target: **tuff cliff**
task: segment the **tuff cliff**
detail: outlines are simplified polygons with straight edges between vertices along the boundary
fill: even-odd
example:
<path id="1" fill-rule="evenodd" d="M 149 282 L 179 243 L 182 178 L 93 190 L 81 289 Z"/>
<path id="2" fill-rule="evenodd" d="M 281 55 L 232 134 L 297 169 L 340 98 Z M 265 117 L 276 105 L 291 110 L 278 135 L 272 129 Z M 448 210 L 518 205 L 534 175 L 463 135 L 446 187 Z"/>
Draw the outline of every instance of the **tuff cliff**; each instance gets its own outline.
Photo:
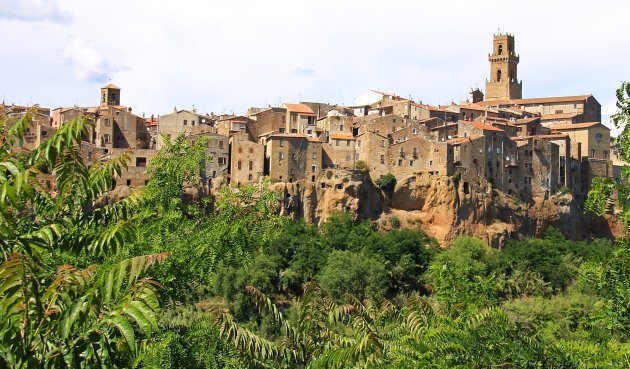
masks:
<path id="1" fill-rule="evenodd" d="M 484 240 L 494 247 L 502 247 L 509 238 L 521 238 L 529 236 L 542 236 L 550 225 L 561 230 L 564 235 L 572 239 L 586 239 L 596 237 L 618 238 L 626 231 L 615 217 L 595 217 L 584 214 L 581 203 L 570 194 L 558 194 L 545 198 L 541 196 L 532 198 L 530 202 L 523 202 L 493 189 L 489 183 L 479 178 L 456 178 L 422 173 L 399 179 L 393 193 L 386 194 L 373 183 L 368 174 L 355 171 L 332 170 L 316 182 L 275 183 L 272 188 L 282 195 L 281 213 L 297 218 L 303 218 L 308 222 L 318 223 L 324 220 L 335 210 L 353 212 L 358 219 L 372 219 L 380 229 L 388 229 L 397 226 L 409 228 L 420 228 L 446 246 L 459 235 L 473 235 Z"/>

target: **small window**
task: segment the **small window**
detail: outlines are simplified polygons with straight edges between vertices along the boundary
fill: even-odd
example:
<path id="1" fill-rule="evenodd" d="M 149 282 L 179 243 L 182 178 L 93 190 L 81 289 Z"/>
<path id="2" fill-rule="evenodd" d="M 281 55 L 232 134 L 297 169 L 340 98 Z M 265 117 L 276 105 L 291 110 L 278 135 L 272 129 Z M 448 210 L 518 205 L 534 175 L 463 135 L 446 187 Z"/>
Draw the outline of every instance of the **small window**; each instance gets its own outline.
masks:
<path id="1" fill-rule="evenodd" d="M 350 146 L 350 142 L 351 144 L 350 140 L 347 140 L 346 142 L 346 146 Z"/>
<path id="2" fill-rule="evenodd" d="M 501 82 L 502 78 L 502 72 L 499 68 L 499 70 L 497 70 L 497 76 L 496 78 L 497 82 Z"/>
<path id="3" fill-rule="evenodd" d="M 187 120 L 183 120 L 183 125 L 186 126 L 187 126 Z"/>
<path id="4" fill-rule="evenodd" d="M 381 147 L 385 147 L 385 140 L 381 140 Z"/>
<path id="5" fill-rule="evenodd" d="M 609 151 L 605 150 L 603 152 L 603 159 L 608 159 L 608 152 Z"/>
<path id="6" fill-rule="evenodd" d="M 335 140 L 336 146 L 339 146 L 340 144 L 340 140 Z"/>
<path id="7" fill-rule="evenodd" d="M 283 160 L 284 158 L 284 154 L 285 153 L 281 152 L 279 154 L 279 160 Z"/>
<path id="8" fill-rule="evenodd" d="M 339 126 L 339 130 L 340 132 L 344 132 L 344 124 L 340 124 Z"/>
<path id="9" fill-rule="evenodd" d="M 279 146 L 282 147 L 284 147 L 284 141 L 282 140 L 280 140 Z"/>
<path id="10" fill-rule="evenodd" d="M 248 164 L 248 170 L 251 171 L 253 170 L 253 161 L 249 161 Z"/>
<path id="11" fill-rule="evenodd" d="M 195 122 L 193 119 L 191 122 L 192 127 L 193 126 L 195 126 Z"/>
<path id="12" fill-rule="evenodd" d="M 385 164 L 385 157 L 386 156 L 382 155 L 381 154 L 380 159 L 381 164 Z"/>
<path id="13" fill-rule="evenodd" d="M 238 153 L 242 153 L 242 149 L 240 146 L 238 149 Z"/>
<path id="14" fill-rule="evenodd" d="M 47 131 L 42 131 L 41 134 L 42 137 L 47 137 L 48 133 Z"/>
<path id="15" fill-rule="evenodd" d="M 312 172 L 316 172 L 317 170 L 317 166 L 316 165 L 312 165 L 311 170 L 312 168 Z"/>
<path id="16" fill-rule="evenodd" d="M 253 148 L 249 148 L 249 153 L 253 153 L 254 151 L 254 149 Z"/>
<path id="17" fill-rule="evenodd" d="M 409 162 L 409 166 L 412 167 L 414 162 L 415 161 L 411 160 Z"/>
<path id="18" fill-rule="evenodd" d="M 251 181 L 253 180 L 253 175 L 251 174 L 248 175 L 248 180 Z"/>
<path id="19" fill-rule="evenodd" d="M 502 55 L 503 53 L 503 46 L 504 45 L 500 44 L 498 46 L 498 55 Z"/>
<path id="20" fill-rule="evenodd" d="M 317 152 L 315 151 L 313 151 L 312 155 L 312 159 L 317 159 Z"/>
<path id="21" fill-rule="evenodd" d="M 241 170 L 242 168 L 242 162 L 239 160 L 237 163 L 237 170 Z"/>
<path id="22" fill-rule="evenodd" d="M 146 167 L 147 162 L 147 158 L 145 157 L 136 157 L 136 167 Z"/>
<path id="23" fill-rule="evenodd" d="M 417 129 L 416 128 L 412 128 L 412 134 L 415 135 L 417 134 Z"/>
<path id="24" fill-rule="evenodd" d="M 131 186 L 131 182 L 133 182 L 129 179 L 126 180 L 126 185 L 129 186 Z"/>
<path id="25" fill-rule="evenodd" d="M 595 149 L 591 149 L 590 152 L 590 158 L 595 158 Z"/>
<path id="26" fill-rule="evenodd" d="M 219 147 L 220 149 L 224 149 L 224 142 L 225 141 L 221 140 L 219 142 Z"/>

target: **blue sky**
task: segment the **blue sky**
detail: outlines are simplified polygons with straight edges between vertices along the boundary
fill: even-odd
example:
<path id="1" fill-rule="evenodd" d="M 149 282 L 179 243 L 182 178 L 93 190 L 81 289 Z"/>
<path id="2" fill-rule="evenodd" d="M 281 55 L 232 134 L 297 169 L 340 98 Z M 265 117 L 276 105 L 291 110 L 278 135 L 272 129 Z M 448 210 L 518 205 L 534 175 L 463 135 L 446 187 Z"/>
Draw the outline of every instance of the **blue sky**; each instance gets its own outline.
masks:
<path id="1" fill-rule="evenodd" d="M 630 80 L 630 40 L 626 18 L 630 12 L 630 1 L 456 1 L 288 0 L 284 1 L 234 0 L 193 1 L 110 0 L 106 2 L 87 0 L 0 0 L 0 32 L 3 36 L 3 56 L 0 60 L 0 96 L 6 103 L 27 104 L 37 103 L 49 107 L 98 104 L 98 88 L 110 81 L 122 88 L 122 104 L 133 107 L 136 113 L 163 114 L 178 108 L 195 107 L 204 112 L 243 114 L 249 106 L 276 105 L 280 102 L 313 101 L 351 104 L 354 97 L 372 88 L 385 90 L 435 105 L 464 100 L 471 87 L 483 87 L 489 72 L 487 56 L 491 49 L 492 36 L 499 28 L 515 35 L 517 51 L 520 55 L 519 76 L 523 81 L 523 96 L 531 97 L 593 94 L 602 104 L 604 116 L 614 112 L 614 92 L 622 80 Z"/>

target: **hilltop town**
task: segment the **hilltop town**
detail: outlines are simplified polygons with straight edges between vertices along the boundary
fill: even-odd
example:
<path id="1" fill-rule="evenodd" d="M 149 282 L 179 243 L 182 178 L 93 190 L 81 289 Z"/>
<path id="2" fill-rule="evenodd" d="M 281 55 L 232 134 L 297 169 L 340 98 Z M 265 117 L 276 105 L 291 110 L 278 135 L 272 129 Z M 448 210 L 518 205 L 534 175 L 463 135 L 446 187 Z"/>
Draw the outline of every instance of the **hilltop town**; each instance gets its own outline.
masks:
<path id="1" fill-rule="evenodd" d="M 400 181 L 419 175 L 456 177 L 464 196 L 488 184 L 495 190 L 521 201 L 527 201 L 535 196 L 549 197 L 561 191 L 583 199 L 594 177 L 618 178 L 619 167 L 613 164 L 610 131 L 601 121 L 601 105 L 592 95 L 522 98 L 523 84 L 518 79 L 519 56 L 516 52 L 514 35 L 497 33 L 492 39 L 492 51 L 489 55 L 490 74 L 486 81 L 485 92 L 473 88 L 467 101 L 445 105 L 433 106 L 388 92 L 373 89 L 357 97 L 351 107 L 314 102 L 285 103 L 274 107 L 251 107 L 242 115 L 224 115 L 204 114 L 194 110 L 175 110 L 170 113 L 140 117 L 122 104 L 120 88 L 110 83 L 100 89 L 100 104 L 88 107 L 38 108 L 33 115 L 33 123 L 24 143 L 25 149 L 36 147 L 64 123 L 80 116 L 87 117 L 93 124 L 82 149 L 88 160 L 105 156 L 115 156 L 132 148 L 132 156 L 128 169 L 117 178 L 114 186 L 139 187 L 146 183 L 145 169 L 152 157 L 164 144 L 164 140 L 184 135 L 191 140 L 208 137 L 206 166 L 201 179 L 207 192 L 226 186 L 237 187 L 258 183 L 267 176 L 272 182 L 291 183 L 300 181 L 324 188 L 335 171 L 345 170 L 366 173 L 373 182 L 390 173 Z M 15 117 L 26 113 L 29 108 L 12 105 L 0 105 L 0 112 Z"/>

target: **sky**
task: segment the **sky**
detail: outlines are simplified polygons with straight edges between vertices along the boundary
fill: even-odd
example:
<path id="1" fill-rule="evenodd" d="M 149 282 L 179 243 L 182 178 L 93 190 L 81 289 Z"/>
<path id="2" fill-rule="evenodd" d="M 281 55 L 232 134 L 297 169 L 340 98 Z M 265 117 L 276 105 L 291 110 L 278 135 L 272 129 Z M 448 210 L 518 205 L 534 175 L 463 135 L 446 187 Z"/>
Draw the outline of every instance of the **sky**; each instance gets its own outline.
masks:
<path id="1" fill-rule="evenodd" d="M 630 12 L 630 1 L 607 0 L 591 1 L 504 1 L 320 0 L 171 0 L 0 0 L 0 32 L 3 36 L 3 49 L 0 61 L 0 98 L 7 103 L 50 107 L 98 105 L 100 87 L 110 82 L 122 88 L 121 103 L 146 116 L 170 113 L 175 109 L 197 109 L 201 112 L 244 114 L 249 106 L 276 106 L 283 102 L 312 101 L 351 105 L 355 97 L 371 89 L 379 89 L 434 105 L 465 100 L 472 87 L 484 88 L 489 72 L 488 54 L 491 50 L 493 34 L 500 30 L 515 35 L 516 51 L 521 56 L 518 73 L 523 82 L 523 97 L 537 97 L 593 94 L 601 104 L 604 123 L 615 110 L 615 91 L 622 81 L 630 79 L 630 40 L 626 18 Z"/>

